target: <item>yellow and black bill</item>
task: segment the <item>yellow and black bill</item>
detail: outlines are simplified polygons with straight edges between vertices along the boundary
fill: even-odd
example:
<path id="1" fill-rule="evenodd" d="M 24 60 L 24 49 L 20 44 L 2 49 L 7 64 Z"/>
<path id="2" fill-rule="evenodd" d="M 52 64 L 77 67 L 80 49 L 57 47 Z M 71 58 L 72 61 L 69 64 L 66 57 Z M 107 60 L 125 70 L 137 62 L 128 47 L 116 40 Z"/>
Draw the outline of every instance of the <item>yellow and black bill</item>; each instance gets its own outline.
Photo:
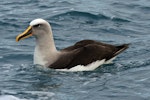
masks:
<path id="1" fill-rule="evenodd" d="M 16 42 L 17 42 L 24 39 L 29 37 L 32 36 L 32 27 L 30 25 L 23 33 L 19 34 L 16 38 Z"/>

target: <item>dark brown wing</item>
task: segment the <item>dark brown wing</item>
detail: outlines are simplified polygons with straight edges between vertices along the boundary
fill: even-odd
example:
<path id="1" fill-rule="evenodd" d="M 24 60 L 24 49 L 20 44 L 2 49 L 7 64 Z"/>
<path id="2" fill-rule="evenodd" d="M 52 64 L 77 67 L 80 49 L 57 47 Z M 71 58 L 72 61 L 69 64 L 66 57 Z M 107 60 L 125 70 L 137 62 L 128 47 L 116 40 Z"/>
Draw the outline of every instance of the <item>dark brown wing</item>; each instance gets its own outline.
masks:
<path id="1" fill-rule="evenodd" d="M 108 44 L 96 41 L 92 40 L 83 40 L 78 42 L 72 46 L 62 49 L 62 51 L 72 51 L 72 50 L 80 48 L 90 44 L 96 44 L 97 45 L 110 47 L 111 49 L 115 49 L 115 46 Z"/>
<path id="2" fill-rule="evenodd" d="M 58 69 L 62 69 L 66 68 L 69 69 L 75 66 L 80 65 L 87 65 L 95 61 L 105 59 L 106 61 L 112 58 L 117 55 L 123 51 L 128 48 L 128 44 L 126 44 L 119 46 L 115 46 L 111 45 L 98 42 L 91 40 L 84 40 L 79 42 L 78 42 L 74 45 L 69 47 L 62 50 L 62 52 L 64 52 L 57 61 L 49 66 L 51 68 Z"/>
<path id="3" fill-rule="evenodd" d="M 61 69 L 67 68 L 68 69 L 78 65 L 86 65 L 98 60 L 100 60 L 106 57 L 107 55 L 108 57 L 110 53 L 111 55 L 111 51 L 102 49 L 105 47 L 97 45 L 90 44 L 85 46 L 72 51 L 65 52 L 56 62 L 51 65 L 50 64 L 50 68 Z"/>

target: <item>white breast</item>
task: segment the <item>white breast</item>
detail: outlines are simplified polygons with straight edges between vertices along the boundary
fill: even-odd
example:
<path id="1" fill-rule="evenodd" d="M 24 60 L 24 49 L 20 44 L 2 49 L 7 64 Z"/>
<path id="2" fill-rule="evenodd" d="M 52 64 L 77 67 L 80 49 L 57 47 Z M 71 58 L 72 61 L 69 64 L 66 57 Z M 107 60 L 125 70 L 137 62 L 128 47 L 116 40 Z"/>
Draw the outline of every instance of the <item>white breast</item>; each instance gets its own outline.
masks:
<path id="1" fill-rule="evenodd" d="M 44 54 L 43 56 L 37 47 L 35 48 L 34 57 L 34 64 L 38 64 L 44 66 L 46 65 L 47 61 L 44 60 L 45 56 L 44 58 Z"/>

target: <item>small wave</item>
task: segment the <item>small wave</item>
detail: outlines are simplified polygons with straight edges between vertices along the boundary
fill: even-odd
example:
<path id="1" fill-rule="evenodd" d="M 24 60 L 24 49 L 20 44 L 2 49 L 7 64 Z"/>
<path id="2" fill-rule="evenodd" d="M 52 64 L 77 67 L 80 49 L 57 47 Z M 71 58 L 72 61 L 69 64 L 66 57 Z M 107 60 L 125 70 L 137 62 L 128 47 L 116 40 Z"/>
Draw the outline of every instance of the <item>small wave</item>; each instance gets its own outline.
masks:
<path id="1" fill-rule="evenodd" d="M 5 5 L 9 6 L 10 5 L 11 7 L 12 3 L 14 5 L 20 5 L 27 4 L 31 3 L 29 4 L 34 3 L 36 3 L 34 0 L 30 1 L 29 0 L 25 1 L 20 1 L 12 0 L 11 2 L 9 1 L 10 2 L 6 1 L 1 2 Z"/>
<path id="2" fill-rule="evenodd" d="M 54 16 L 50 18 L 55 19 L 65 19 L 67 16 L 67 18 L 71 17 L 73 19 L 79 19 L 77 18 L 82 17 L 94 20 L 110 20 L 116 22 L 130 22 L 130 20 L 123 18 L 115 17 L 107 16 L 103 14 L 96 14 L 98 15 L 87 12 L 75 11 L 70 11 L 68 12 L 62 13 Z"/>
<path id="3" fill-rule="evenodd" d="M 150 7 L 145 7 L 147 6 L 143 7 L 140 7 L 145 10 L 150 10 Z"/>
<path id="4" fill-rule="evenodd" d="M 21 54 L 9 54 L 5 55 L 6 59 L 11 58 L 9 59 L 13 58 L 22 59 L 28 58 L 26 59 L 32 58 L 33 55 L 31 54 L 23 54 L 19 53 Z"/>
<path id="5" fill-rule="evenodd" d="M 1 97 L 0 95 L 0 100 L 28 100 L 26 99 L 21 99 L 12 95 L 2 95 Z"/>
<path id="6" fill-rule="evenodd" d="M 121 22 L 131 22 L 129 20 L 121 18 L 114 17 L 113 19 L 112 17 L 112 21 Z"/>
<path id="7" fill-rule="evenodd" d="M 78 17 L 85 17 L 95 19 L 108 19 L 110 18 L 102 14 L 100 14 L 96 15 L 91 13 L 78 11 L 71 11 L 67 12 L 53 16 L 52 18 L 57 18 L 65 16 L 73 17 L 71 16 Z"/>
<path id="8" fill-rule="evenodd" d="M 41 5 L 38 6 L 41 8 L 45 8 L 43 9 L 48 8 L 53 8 L 57 6 L 64 6 L 62 7 L 66 6 L 70 6 L 73 5 L 71 2 L 67 1 L 54 1 L 50 3 L 48 2 L 49 3 L 44 3 Z M 41 2 L 40 0 L 39 2 Z"/>
<path id="9" fill-rule="evenodd" d="M 149 13 L 150 11 L 150 7 L 145 6 L 141 6 L 140 9 L 142 12 Z"/>
<path id="10" fill-rule="evenodd" d="M 61 27 L 61 25 L 57 23 L 53 22 L 50 22 L 51 25 L 57 27 Z"/>
<path id="11" fill-rule="evenodd" d="M 111 5 L 116 7 L 119 8 L 120 8 L 133 9 L 139 7 L 139 5 L 138 4 L 130 3 L 117 2 L 114 3 L 111 4 Z"/>
<path id="12" fill-rule="evenodd" d="M 0 21 L 0 25 L 3 26 L 12 26 L 17 28 L 18 27 L 20 26 L 13 23 L 7 22 L 6 21 L 4 22 L 5 21 Z"/>

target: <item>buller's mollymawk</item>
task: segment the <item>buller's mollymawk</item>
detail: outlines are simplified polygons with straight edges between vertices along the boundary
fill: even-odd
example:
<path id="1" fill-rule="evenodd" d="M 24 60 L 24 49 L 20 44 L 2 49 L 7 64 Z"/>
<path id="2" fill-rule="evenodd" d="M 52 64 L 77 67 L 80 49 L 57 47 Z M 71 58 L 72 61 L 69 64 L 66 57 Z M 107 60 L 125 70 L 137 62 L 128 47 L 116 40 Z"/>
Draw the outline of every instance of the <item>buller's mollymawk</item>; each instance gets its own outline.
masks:
<path id="1" fill-rule="evenodd" d="M 21 34 L 16 37 L 16 41 L 18 42 L 18 41 L 28 37 L 30 36 L 34 36 L 36 39 L 36 43 L 34 55 L 34 64 L 38 64 L 44 66 L 54 69 L 66 71 L 88 71 L 96 69 L 98 67 L 103 64 L 107 63 L 113 59 L 119 54 L 123 51 L 128 48 L 128 44 L 125 44 L 117 46 L 112 45 L 92 40 L 83 40 L 78 42 L 71 46 L 64 49 L 58 51 L 55 46 L 55 45 L 51 28 L 50 24 L 46 21 L 42 19 L 36 19 L 32 21 L 31 20 L 29 27 Z"/>

